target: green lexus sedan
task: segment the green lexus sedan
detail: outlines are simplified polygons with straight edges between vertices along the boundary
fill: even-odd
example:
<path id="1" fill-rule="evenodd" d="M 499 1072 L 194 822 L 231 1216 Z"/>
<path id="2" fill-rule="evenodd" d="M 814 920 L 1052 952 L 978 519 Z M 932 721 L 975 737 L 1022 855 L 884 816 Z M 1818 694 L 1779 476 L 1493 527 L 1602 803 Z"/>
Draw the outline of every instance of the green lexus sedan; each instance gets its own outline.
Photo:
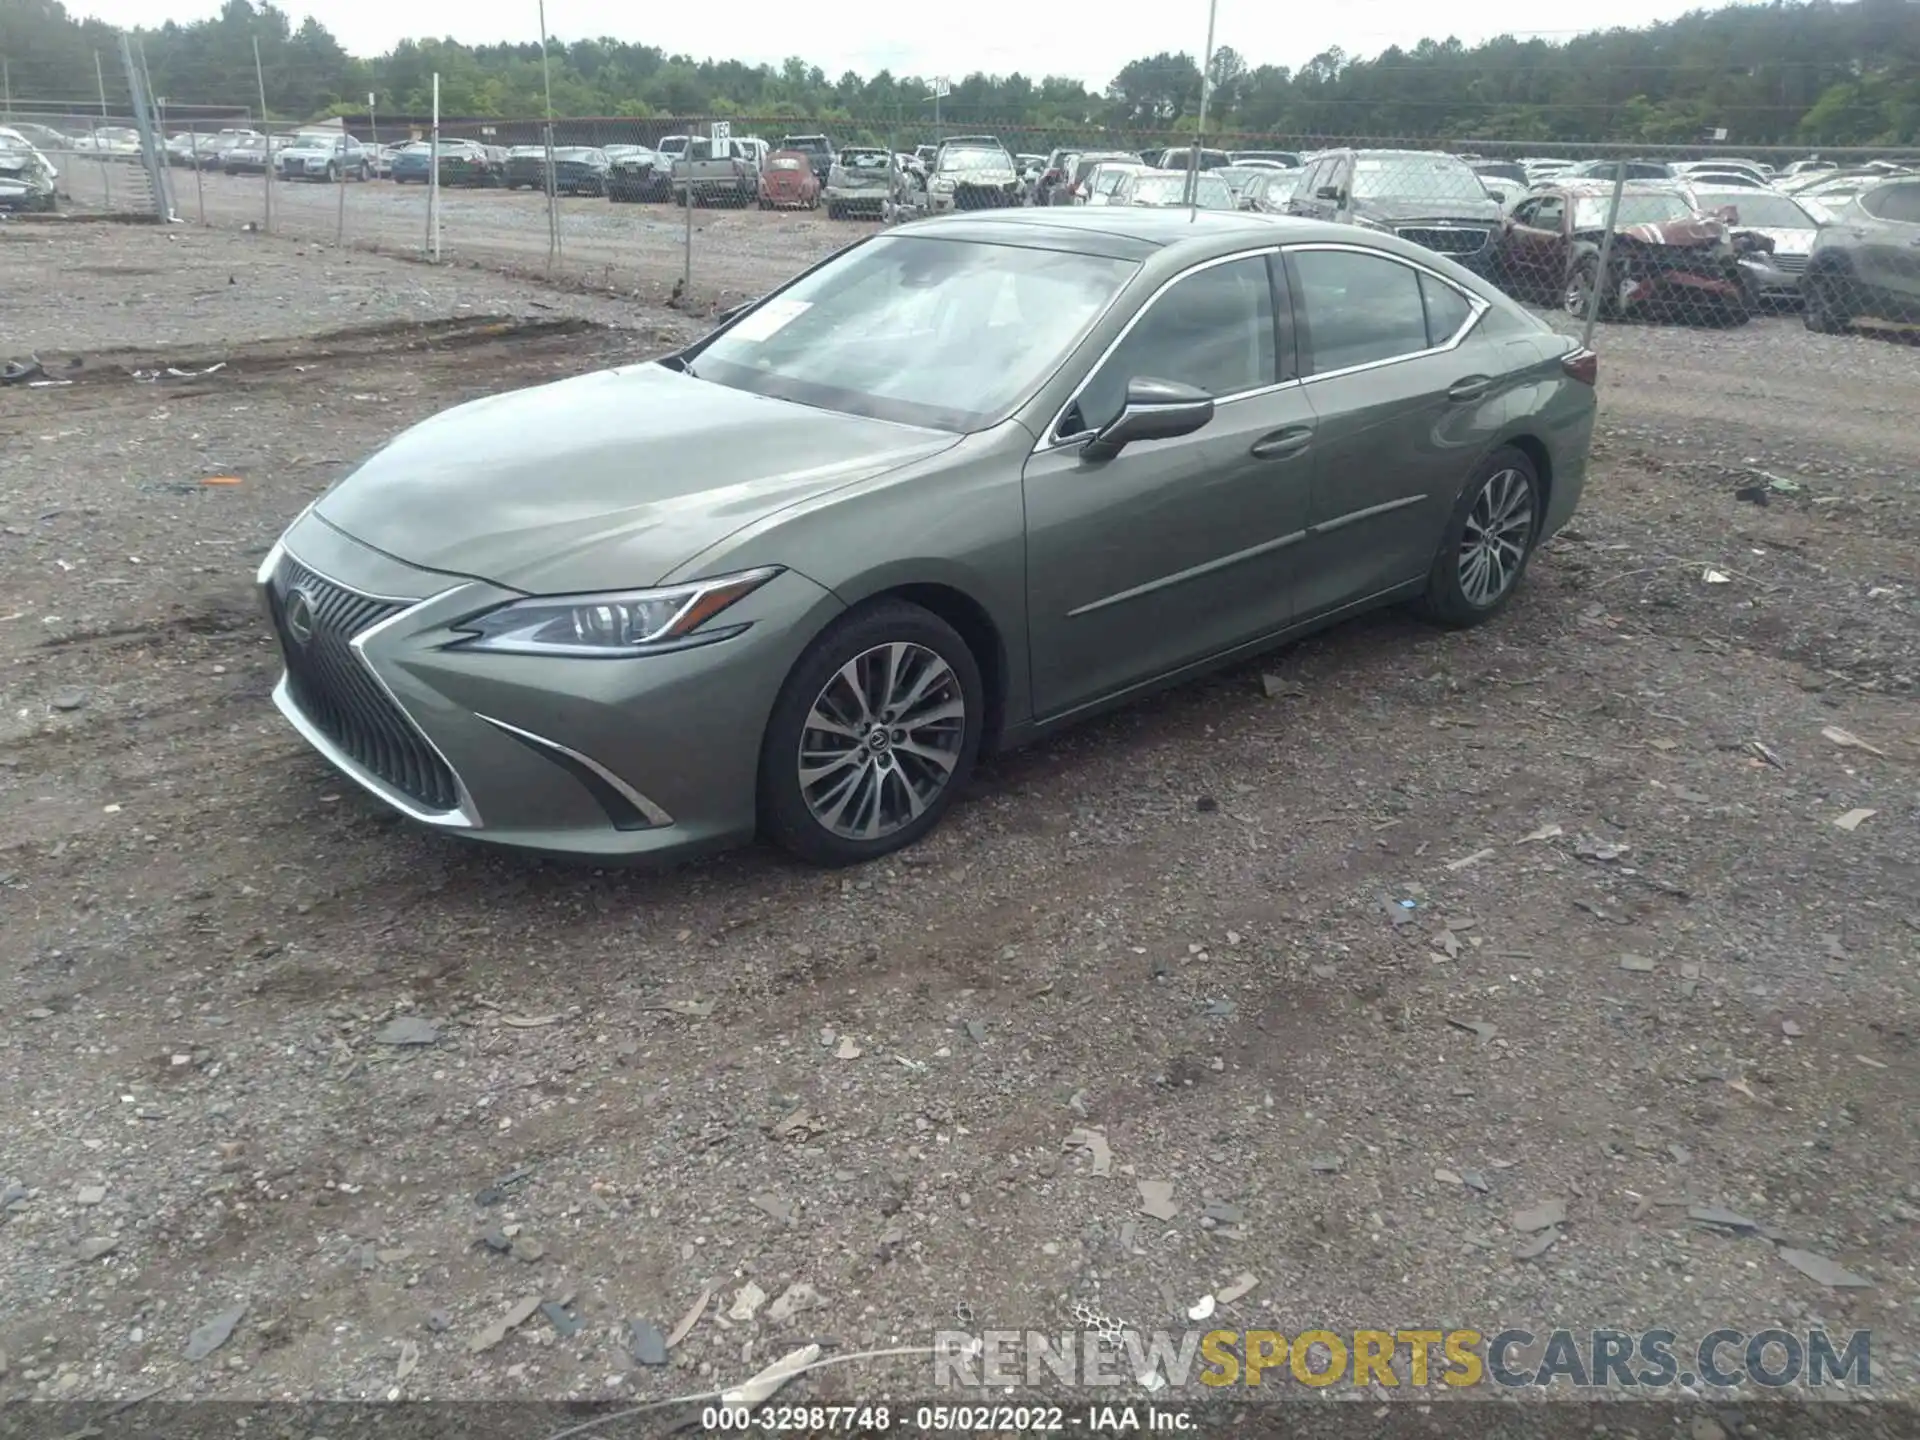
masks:
<path id="1" fill-rule="evenodd" d="M 286 663 L 273 697 L 284 716 L 327 760 L 379 799 L 428 827 L 534 851 L 603 858 L 670 858 L 765 836 L 814 863 L 859 863 L 913 843 L 941 820 L 980 756 L 1372 607 L 1409 601 L 1438 625 L 1468 626 L 1492 617 L 1516 594 L 1533 548 L 1568 520 L 1581 494 L 1595 412 L 1595 358 L 1459 266 L 1391 233 L 1250 213 L 1108 207 L 1005 210 L 912 222 L 850 245 L 668 357 L 465 403 L 400 434 L 321 496 L 274 545 L 257 577 Z"/>

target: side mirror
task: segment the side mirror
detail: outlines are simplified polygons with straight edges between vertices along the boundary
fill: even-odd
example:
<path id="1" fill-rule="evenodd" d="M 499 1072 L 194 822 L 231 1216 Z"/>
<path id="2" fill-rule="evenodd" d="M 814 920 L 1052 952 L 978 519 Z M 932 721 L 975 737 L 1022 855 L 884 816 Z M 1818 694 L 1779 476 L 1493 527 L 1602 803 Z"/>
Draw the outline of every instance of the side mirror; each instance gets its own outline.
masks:
<path id="1" fill-rule="evenodd" d="M 1172 438 L 1194 433 L 1212 421 L 1215 411 L 1215 399 L 1206 392 L 1190 385 L 1138 376 L 1129 380 L 1121 413 L 1084 445 L 1082 453 L 1087 460 L 1102 461 L 1115 457 L 1131 442 Z"/>
<path id="2" fill-rule="evenodd" d="M 1720 207 L 1713 213 L 1716 218 L 1729 225 L 1739 225 L 1739 212 L 1736 205 L 1729 204 Z"/>
<path id="3" fill-rule="evenodd" d="M 716 316 L 714 321 L 716 328 L 728 324 L 758 302 L 758 298 L 740 303 L 721 312 Z"/>
<path id="4" fill-rule="evenodd" d="M 1343 197 L 1340 187 L 1336 185 L 1326 185 L 1318 188 L 1316 192 L 1316 198 L 1340 203 Z"/>

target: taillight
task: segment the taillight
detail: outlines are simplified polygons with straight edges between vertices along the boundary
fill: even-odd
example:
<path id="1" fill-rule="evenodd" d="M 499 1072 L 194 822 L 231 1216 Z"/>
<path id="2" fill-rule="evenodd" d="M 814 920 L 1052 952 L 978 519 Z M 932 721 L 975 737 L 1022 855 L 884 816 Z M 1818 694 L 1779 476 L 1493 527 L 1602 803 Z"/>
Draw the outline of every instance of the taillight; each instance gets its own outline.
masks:
<path id="1" fill-rule="evenodd" d="M 1561 361 L 1563 369 L 1570 378 L 1590 386 L 1597 384 L 1598 354 L 1590 349 L 1579 348 L 1563 356 Z"/>

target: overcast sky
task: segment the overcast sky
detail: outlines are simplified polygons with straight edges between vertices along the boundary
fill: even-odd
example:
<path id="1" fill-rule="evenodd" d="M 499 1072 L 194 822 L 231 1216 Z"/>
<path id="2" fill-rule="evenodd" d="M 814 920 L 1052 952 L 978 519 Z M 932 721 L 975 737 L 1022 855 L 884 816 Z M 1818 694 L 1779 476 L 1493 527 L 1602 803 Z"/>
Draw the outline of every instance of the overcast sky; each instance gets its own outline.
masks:
<path id="1" fill-rule="evenodd" d="M 1208 20 L 1204 0 L 1160 0 L 1125 17 L 1093 0 L 974 0 L 959 9 L 902 7 L 896 0 L 839 0 L 812 9 L 757 0 L 640 7 L 623 0 L 547 0 L 546 16 L 551 35 L 567 40 L 604 35 L 657 45 L 669 52 L 776 64 L 788 54 L 800 54 L 835 78 L 845 70 L 959 77 L 970 72 L 1070 75 L 1102 89 L 1126 61 L 1162 48 L 1201 54 Z M 1582 28 L 1579 8 L 1541 5 L 1535 0 L 1471 0 L 1465 5 L 1437 6 L 1412 0 L 1340 0 L 1331 4 L 1276 6 L 1256 0 L 1219 0 L 1215 45 L 1232 45 L 1252 64 L 1297 65 L 1332 45 L 1358 57 L 1451 34 L 1470 44 L 1505 33 L 1563 39 L 1580 29 L 1638 25 L 1696 8 L 1676 0 L 1613 0 Z M 446 36 L 472 44 L 538 39 L 537 0 L 324 0 L 281 0 L 296 21 L 313 12 L 353 54 L 374 55 L 409 37 Z M 197 19 L 217 13 L 220 0 L 68 0 L 69 11 L 125 26 Z"/>

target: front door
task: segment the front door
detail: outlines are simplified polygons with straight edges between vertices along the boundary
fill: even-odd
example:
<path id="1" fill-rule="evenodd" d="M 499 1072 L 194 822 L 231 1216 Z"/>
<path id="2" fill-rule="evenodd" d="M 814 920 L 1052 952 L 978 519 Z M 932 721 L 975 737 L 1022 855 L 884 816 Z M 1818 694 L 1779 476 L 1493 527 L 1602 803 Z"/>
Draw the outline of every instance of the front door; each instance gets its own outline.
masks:
<path id="1" fill-rule="evenodd" d="M 1093 374 L 1025 470 L 1030 644 L 1036 715 L 1054 717 L 1285 626 L 1291 615 L 1292 551 L 1303 536 L 1310 497 L 1313 427 L 1310 405 L 1291 375 L 1292 345 L 1284 293 L 1276 308 L 1275 277 L 1284 274 L 1265 252 L 1205 264 L 1161 291 Z M 1217 398 L 1214 420 L 1191 436 L 1135 443 L 1110 460 L 1090 461 L 1080 453 L 1084 439 L 1119 415 L 1129 379 L 1169 380 L 1197 386 Z"/>

